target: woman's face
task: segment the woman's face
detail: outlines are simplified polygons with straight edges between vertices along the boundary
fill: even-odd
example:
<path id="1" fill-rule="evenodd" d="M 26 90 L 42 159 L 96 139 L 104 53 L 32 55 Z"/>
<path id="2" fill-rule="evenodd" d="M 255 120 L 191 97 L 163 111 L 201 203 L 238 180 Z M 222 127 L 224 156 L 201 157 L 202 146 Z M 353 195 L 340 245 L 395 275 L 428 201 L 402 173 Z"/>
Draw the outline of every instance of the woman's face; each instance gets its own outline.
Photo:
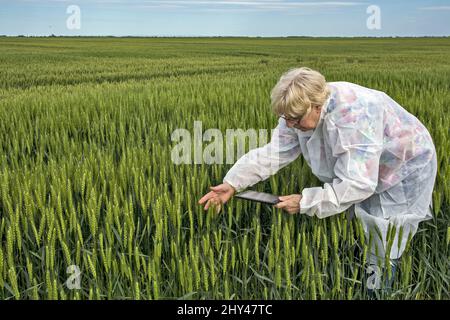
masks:
<path id="1" fill-rule="evenodd" d="M 316 106 L 312 108 L 312 111 L 300 118 L 289 118 L 283 117 L 286 121 L 287 126 L 290 128 L 294 128 L 298 129 L 302 131 L 307 131 L 315 129 L 320 119 L 321 111 L 321 106 Z"/>

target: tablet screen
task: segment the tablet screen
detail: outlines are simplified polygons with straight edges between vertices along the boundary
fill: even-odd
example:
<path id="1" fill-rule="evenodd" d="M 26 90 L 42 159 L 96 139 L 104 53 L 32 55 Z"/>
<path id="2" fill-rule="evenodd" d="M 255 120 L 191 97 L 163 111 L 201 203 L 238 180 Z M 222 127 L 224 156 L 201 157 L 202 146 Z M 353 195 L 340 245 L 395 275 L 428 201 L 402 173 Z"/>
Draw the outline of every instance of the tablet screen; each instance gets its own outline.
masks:
<path id="1" fill-rule="evenodd" d="M 279 203 L 280 201 L 278 198 L 278 196 L 267 193 L 258 192 L 254 191 L 246 191 L 236 195 L 237 198 L 253 201 L 270 204 L 274 205 L 275 204 Z"/>

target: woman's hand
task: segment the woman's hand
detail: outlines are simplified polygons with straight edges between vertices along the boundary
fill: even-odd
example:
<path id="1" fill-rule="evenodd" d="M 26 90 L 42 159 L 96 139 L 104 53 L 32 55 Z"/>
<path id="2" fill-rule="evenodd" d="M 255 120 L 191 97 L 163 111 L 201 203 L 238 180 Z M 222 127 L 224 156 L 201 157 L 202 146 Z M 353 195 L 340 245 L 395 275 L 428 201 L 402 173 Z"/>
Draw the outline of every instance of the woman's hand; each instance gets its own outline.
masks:
<path id="1" fill-rule="evenodd" d="M 276 208 L 282 209 L 286 211 L 291 214 L 295 214 L 300 212 L 300 203 L 302 196 L 301 194 L 294 194 L 292 195 L 284 196 L 280 196 L 278 200 L 282 201 L 275 205 Z"/>
<path id="2" fill-rule="evenodd" d="M 204 210 L 208 210 L 211 204 L 216 208 L 216 213 L 219 213 L 223 204 L 227 202 L 234 194 L 236 191 L 229 183 L 224 183 L 217 186 L 210 187 L 211 191 L 205 195 L 199 200 L 198 204 L 205 204 Z"/>

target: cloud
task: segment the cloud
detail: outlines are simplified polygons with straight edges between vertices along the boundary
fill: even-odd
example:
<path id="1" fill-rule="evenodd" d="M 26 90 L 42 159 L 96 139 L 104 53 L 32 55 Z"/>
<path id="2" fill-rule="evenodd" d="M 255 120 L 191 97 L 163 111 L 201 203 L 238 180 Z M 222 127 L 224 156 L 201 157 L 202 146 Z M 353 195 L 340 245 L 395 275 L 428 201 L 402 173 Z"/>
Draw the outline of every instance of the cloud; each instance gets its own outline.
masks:
<path id="1" fill-rule="evenodd" d="M 255 1 L 233 0 L 226 1 L 222 0 L 214 0 L 210 1 L 202 0 L 167 0 L 163 1 L 157 0 L 152 0 L 148 1 L 145 1 L 145 3 L 168 3 L 173 4 L 196 5 L 212 5 L 245 6 L 266 6 L 291 8 L 294 7 L 316 7 L 339 6 L 353 6 L 365 4 L 363 2 L 335 1 L 319 1 L 311 2 L 313 1 L 305 2 L 289 2 L 281 0 L 276 1 L 270 0 L 263 1 L 261 0 Z"/>
<path id="2" fill-rule="evenodd" d="M 290 13 L 301 12 L 303 14 L 311 11 L 351 7 L 363 5 L 367 5 L 367 2 L 357 1 L 316 1 L 312 0 L 306 1 L 284 0 L 77 0 L 76 3 L 81 6 L 92 6 L 98 5 L 104 8 L 115 8 L 119 7 L 124 8 L 148 10 L 176 11 L 191 12 L 189 11 L 201 12 L 226 12 L 230 13 L 234 12 L 238 13 L 251 12 L 281 12 Z M 21 2 L 38 4 L 61 3 L 72 3 L 76 0 L 15 0 Z"/>
<path id="3" fill-rule="evenodd" d="M 88 0 L 78 0 L 77 4 L 124 4 L 144 6 L 149 5 L 176 5 L 209 6 L 227 6 L 250 7 L 257 7 L 261 6 L 279 8 L 311 7 L 350 6 L 356 6 L 366 4 L 366 2 L 354 1 L 298 1 L 276 0 Z M 32 2 L 36 3 L 63 2 L 74 2 L 74 0 L 18 0 L 18 2 Z"/>
<path id="4" fill-rule="evenodd" d="M 149 9 L 172 9 L 185 8 L 187 7 L 183 5 L 169 4 L 152 4 L 148 5 L 142 5 L 134 6 L 134 8 Z"/>
<path id="5" fill-rule="evenodd" d="M 431 6 L 427 7 L 423 7 L 419 8 L 421 10 L 439 11 L 450 10 L 450 6 Z"/>
<path id="6" fill-rule="evenodd" d="M 199 0 L 167 0 L 163 1 L 159 0 L 151 0 L 147 1 L 140 1 L 139 8 L 154 8 L 159 5 L 172 6 L 178 6 L 187 9 L 192 9 L 211 12 L 218 12 L 222 11 L 231 12 L 268 11 L 288 11 L 311 8 L 312 9 L 340 8 L 358 6 L 365 4 L 365 2 L 347 1 L 296 1 L 274 0 Z M 133 2 L 129 2 L 128 3 L 133 4 Z"/>

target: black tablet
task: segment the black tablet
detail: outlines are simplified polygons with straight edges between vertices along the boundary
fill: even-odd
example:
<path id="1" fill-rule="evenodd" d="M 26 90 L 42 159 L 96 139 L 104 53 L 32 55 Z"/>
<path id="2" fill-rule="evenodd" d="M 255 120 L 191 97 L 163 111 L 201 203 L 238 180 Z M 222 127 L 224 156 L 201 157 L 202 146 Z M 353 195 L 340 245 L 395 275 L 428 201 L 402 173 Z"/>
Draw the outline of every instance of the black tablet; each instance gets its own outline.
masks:
<path id="1" fill-rule="evenodd" d="M 254 191 L 245 191 L 241 193 L 240 193 L 235 196 L 237 198 L 242 199 L 259 202 L 274 205 L 280 202 L 278 198 L 278 196 L 267 193 L 260 192 Z"/>

